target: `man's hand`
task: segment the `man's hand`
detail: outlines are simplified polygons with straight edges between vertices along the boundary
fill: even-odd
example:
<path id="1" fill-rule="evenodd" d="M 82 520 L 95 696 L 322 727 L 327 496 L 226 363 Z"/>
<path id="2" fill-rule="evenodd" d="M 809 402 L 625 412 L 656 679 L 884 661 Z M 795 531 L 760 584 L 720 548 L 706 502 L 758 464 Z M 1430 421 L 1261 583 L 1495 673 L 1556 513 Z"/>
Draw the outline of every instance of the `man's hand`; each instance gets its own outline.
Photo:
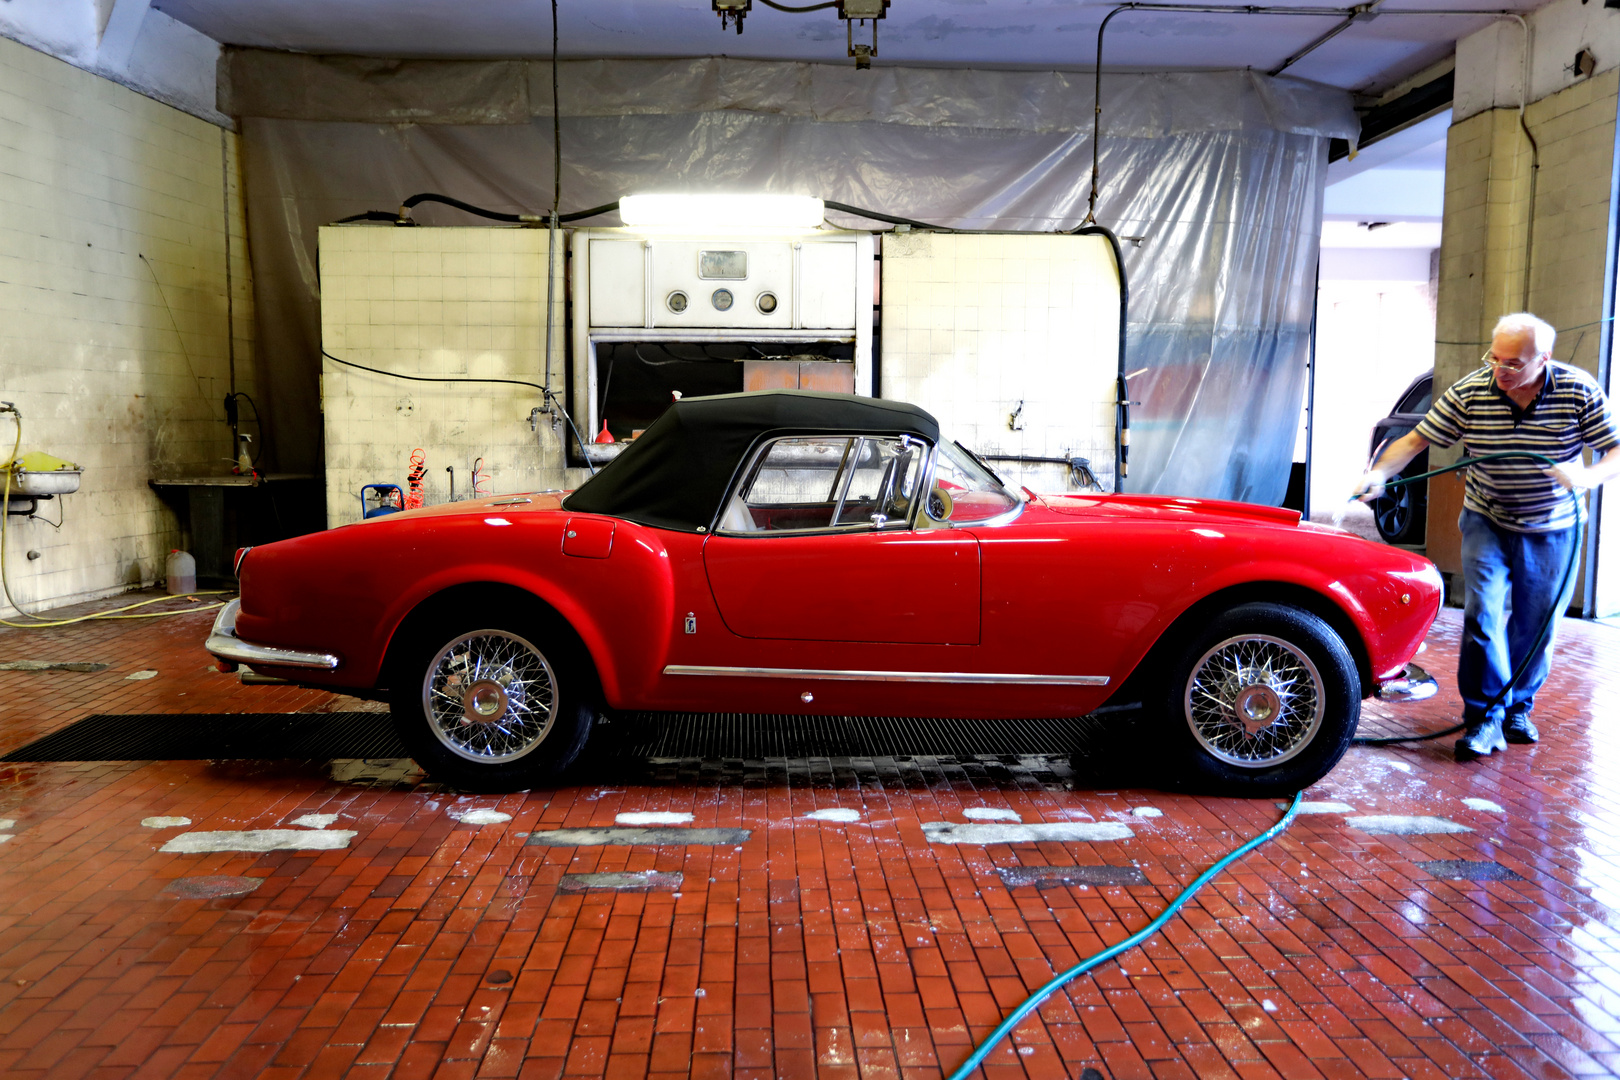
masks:
<path id="1" fill-rule="evenodd" d="M 1385 495 L 1388 475 L 1380 469 L 1374 468 L 1364 473 L 1352 494 L 1352 498 L 1369 503 Z"/>
<path id="2" fill-rule="evenodd" d="M 1598 485 L 1602 481 L 1592 475 L 1593 471 L 1584 465 L 1578 457 L 1565 462 L 1558 463 L 1543 470 L 1544 474 L 1550 477 L 1566 490 L 1576 492 L 1583 492 Z"/>

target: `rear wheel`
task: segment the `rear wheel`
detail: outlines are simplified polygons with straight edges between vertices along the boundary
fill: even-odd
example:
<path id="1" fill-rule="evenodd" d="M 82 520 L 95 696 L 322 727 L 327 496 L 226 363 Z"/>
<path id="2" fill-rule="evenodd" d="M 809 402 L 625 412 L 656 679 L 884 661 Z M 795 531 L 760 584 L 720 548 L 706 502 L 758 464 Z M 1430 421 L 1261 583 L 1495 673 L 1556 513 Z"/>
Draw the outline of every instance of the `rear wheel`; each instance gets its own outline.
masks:
<path id="1" fill-rule="evenodd" d="M 1347 751 L 1360 715 L 1360 683 L 1352 656 L 1336 632 L 1317 615 L 1283 604 L 1251 603 L 1229 609 L 1201 630 L 1175 660 L 1165 693 L 1164 710 L 1184 777 L 1196 787 L 1218 793 L 1255 796 L 1290 793 L 1305 788 L 1325 775 Z"/>
<path id="2" fill-rule="evenodd" d="M 415 760 L 435 778 L 469 791 L 512 791 L 554 780 L 577 758 L 589 734 L 595 712 L 591 704 L 589 662 L 577 645 L 543 631 L 538 623 L 517 628 L 474 626 L 421 634 L 404 649 L 390 703 L 396 730 Z"/>

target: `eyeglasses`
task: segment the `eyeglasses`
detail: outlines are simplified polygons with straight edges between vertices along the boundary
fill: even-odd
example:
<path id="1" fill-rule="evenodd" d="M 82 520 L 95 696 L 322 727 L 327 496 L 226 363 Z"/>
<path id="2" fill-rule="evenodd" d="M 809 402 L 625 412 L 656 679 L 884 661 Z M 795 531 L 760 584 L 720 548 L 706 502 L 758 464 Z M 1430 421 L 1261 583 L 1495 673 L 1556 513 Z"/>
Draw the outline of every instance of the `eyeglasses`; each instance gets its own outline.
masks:
<path id="1" fill-rule="evenodd" d="M 1518 360 L 1512 361 L 1503 361 L 1496 358 L 1492 352 L 1487 351 L 1482 358 L 1481 363 L 1488 365 L 1494 370 L 1501 370 L 1510 374 L 1517 373 L 1523 370 L 1541 358 L 1542 354 L 1538 354 L 1529 361 Z"/>

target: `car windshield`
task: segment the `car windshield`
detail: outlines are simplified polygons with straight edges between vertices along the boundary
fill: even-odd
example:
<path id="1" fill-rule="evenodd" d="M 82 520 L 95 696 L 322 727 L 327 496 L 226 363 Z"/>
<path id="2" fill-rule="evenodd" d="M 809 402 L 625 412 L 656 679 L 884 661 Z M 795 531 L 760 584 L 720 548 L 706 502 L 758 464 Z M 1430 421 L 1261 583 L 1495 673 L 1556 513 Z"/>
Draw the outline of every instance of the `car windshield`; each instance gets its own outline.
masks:
<path id="1" fill-rule="evenodd" d="M 954 442 L 941 442 L 935 464 L 931 488 L 926 504 L 927 517 L 937 522 L 955 524 L 978 523 L 999 517 L 1021 506 L 1023 500 L 1007 490 L 995 475 L 965 448 Z"/>

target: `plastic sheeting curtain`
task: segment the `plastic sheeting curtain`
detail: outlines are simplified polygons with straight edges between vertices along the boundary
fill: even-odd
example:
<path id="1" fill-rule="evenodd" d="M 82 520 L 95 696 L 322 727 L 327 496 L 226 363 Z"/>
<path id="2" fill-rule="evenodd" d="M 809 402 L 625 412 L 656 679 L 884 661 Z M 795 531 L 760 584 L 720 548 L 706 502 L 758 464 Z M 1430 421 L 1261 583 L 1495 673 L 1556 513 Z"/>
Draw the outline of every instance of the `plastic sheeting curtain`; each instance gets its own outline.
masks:
<path id="1" fill-rule="evenodd" d="M 1128 351 L 1133 440 L 1128 490 L 1278 503 L 1284 495 L 1305 381 L 1328 138 L 1357 135 L 1348 95 L 1306 83 L 1239 72 L 1105 76 L 1099 220 L 1124 238 L 1130 282 Z M 1084 215 L 1091 168 L 1089 74 L 896 70 L 860 73 L 815 65 L 701 61 L 573 61 L 561 65 L 564 212 L 647 191 L 799 192 L 956 228 L 1043 231 L 1074 228 Z M 364 210 L 393 208 L 410 193 L 436 191 L 500 211 L 549 210 L 552 154 L 550 101 L 528 87 L 549 84 L 549 64 L 333 61 L 252 52 L 235 54 L 224 106 L 241 117 L 257 310 L 260 373 L 283 471 L 318 471 L 319 288 L 315 247 L 317 226 Z M 414 216 L 422 224 L 470 223 L 454 209 L 422 205 Z"/>

